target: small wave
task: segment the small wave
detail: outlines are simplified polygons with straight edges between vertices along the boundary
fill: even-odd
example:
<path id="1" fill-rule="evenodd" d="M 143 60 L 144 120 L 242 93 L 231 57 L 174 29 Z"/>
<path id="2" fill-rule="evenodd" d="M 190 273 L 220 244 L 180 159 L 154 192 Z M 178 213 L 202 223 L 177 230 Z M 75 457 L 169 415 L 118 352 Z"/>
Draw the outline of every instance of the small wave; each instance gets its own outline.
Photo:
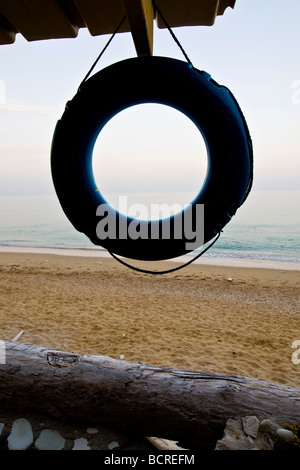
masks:
<path id="1" fill-rule="evenodd" d="M 215 259 L 250 260 L 291 263 L 300 264 L 300 258 L 284 256 L 279 256 L 264 254 L 251 253 L 251 254 L 243 252 L 223 252 L 211 251 L 205 253 L 201 258 Z M 63 243 L 51 244 L 44 244 L 21 242 L 19 240 L 15 242 L 0 242 L 0 247 L 13 249 L 14 248 L 18 249 L 20 248 L 24 249 L 55 250 L 75 251 L 94 252 L 107 252 L 107 250 L 101 246 L 69 245 Z M 197 249 L 196 251 L 188 253 L 185 256 L 194 257 L 197 253 Z"/>
<path id="2" fill-rule="evenodd" d="M 17 243 L 11 242 L 0 242 L 0 247 L 11 248 L 22 248 L 43 249 L 64 250 L 97 251 L 108 251 L 100 246 L 95 247 L 93 246 L 88 247 L 86 246 L 73 246 L 61 244 L 37 244 L 23 243 L 18 241 Z"/>
<path id="3" fill-rule="evenodd" d="M 206 258 L 227 258 L 234 259 L 257 260 L 268 261 L 281 262 L 296 263 L 300 263 L 300 258 L 284 256 L 278 256 L 265 254 L 245 253 L 240 252 L 238 253 L 228 252 L 224 253 L 216 252 L 207 252 L 201 257 Z M 195 252 L 191 253 L 188 253 L 187 256 L 195 256 Z"/>

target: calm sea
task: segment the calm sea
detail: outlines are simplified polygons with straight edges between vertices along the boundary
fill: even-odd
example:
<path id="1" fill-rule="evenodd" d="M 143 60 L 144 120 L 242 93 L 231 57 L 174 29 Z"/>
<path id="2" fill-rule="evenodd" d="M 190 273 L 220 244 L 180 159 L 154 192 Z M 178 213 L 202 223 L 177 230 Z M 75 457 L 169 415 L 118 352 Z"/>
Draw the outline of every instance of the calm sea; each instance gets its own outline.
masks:
<path id="1" fill-rule="evenodd" d="M 300 263 L 300 191 L 257 191 L 253 190 L 245 203 L 238 211 L 236 215 L 225 228 L 219 240 L 204 256 L 208 258 L 216 257 L 221 258 L 267 260 Z M 0 247 L 58 248 L 62 249 L 101 250 L 99 246 L 94 246 L 86 236 L 76 231 L 65 216 L 55 195 L 0 196 Z M 135 202 L 144 203 L 148 202 L 183 203 L 190 203 L 189 195 L 185 194 L 151 195 L 128 195 L 128 204 Z"/>

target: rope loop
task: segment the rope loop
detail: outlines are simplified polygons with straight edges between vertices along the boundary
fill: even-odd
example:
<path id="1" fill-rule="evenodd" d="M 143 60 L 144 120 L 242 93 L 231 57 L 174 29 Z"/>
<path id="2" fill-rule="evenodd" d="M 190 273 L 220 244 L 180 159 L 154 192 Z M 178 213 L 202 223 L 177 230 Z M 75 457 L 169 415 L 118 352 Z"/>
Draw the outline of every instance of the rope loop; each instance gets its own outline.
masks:
<path id="1" fill-rule="evenodd" d="M 172 273 L 176 271 L 184 268 L 196 261 L 198 259 L 214 245 L 219 238 L 221 234 L 222 230 L 221 230 L 210 244 L 198 254 L 190 260 L 182 265 L 166 270 L 158 271 L 154 271 L 143 269 L 144 268 L 139 268 L 129 264 L 116 256 L 114 253 L 110 252 L 109 253 L 114 259 L 124 266 L 140 273 L 143 273 L 155 275 L 160 275 Z"/>
<path id="2" fill-rule="evenodd" d="M 80 84 L 78 90 L 79 92 L 81 87 L 88 78 L 106 50 L 118 32 L 125 21 L 128 15 L 124 15 L 124 16 L 118 25 L 108 41 L 96 59 Z M 153 7 L 159 14 L 165 24 L 166 27 L 169 31 L 176 44 L 177 44 L 191 68 L 195 68 L 194 67 L 189 57 L 178 39 L 171 28 L 161 11 L 157 6 L 155 0 L 152 0 Z"/>
<path id="3" fill-rule="evenodd" d="M 113 258 L 121 264 L 135 271 L 142 273 L 157 275 L 161 275 L 171 273 L 183 268 L 189 265 L 198 259 L 214 245 L 219 238 L 221 234 L 222 230 L 219 231 L 216 236 L 210 244 L 199 253 L 190 260 L 183 264 L 167 270 L 157 271 L 153 271 L 133 266 L 121 259 L 113 253 L 109 251 L 108 252 Z M 120 29 L 127 17 L 127 15 L 125 15 L 120 22 L 104 47 L 92 65 L 89 70 L 80 84 L 78 88 L 78 93 L 82 86 L 87 80 L 97 64 L 112 41 Z M 161 11 L 156 4 L 155 0 L 152 0 L 154 10 L 156 10 L 160 16 L 166 27 L 170 33 L 175 42 L 180 49 L 185 58 L 188 63 L 190 68 L 194 68 L 193 64 L 190 59 L 180 42 L 174 33 L 172 29 Z"/>

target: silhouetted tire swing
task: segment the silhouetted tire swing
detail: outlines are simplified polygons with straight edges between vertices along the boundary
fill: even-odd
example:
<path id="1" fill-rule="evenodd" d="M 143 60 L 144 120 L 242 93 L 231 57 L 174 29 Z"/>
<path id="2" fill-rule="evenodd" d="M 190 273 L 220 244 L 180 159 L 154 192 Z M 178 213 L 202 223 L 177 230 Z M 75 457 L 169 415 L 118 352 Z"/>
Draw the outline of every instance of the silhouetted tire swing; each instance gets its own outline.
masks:
<path id="1" fill-rule="evenodd" d="M 231 92 L 227 88 L 216 83 L 209 74 L 191 67 L 188 63 L 175 59 L 160 57 L 137 57 L 116 63 L 100 71 L 83 83 L 74 98 L 67 103 L 65 111 L 57 124 L 53 138 L 51 156 L 51 167 L 54 186 L 61 205 L 66 215 L 77 230 L 84 233 L 93 243 L 106 249 L 112 254 L 138 260 L 162 260 L 174 258 L 194 250 L 186 248 L 191 241 L 183 232 L 179 239 L 176 230 L 178 218 L 183 221 L 187 216 L 196 221 L 196 208 L 198 204 L 204 204 L 204 237 L 201 241 L 200 246 L 209 242 L 221 231 L 245 200 L 251 188 L 253 167 L 252 143 L 246 122 L 238 104 Z M 199 194 L 185 211 L 170 218 L 170 238 L 164 239 L 162 235 L 162 221 L 139 221 L 140 234 L 149 235 L 134 239 L 124 236 L 124 227 L 128 228 L 133 219 L 117 212 L 112 206 L 108 205 L 104 217 L 108 220 L 115 220 L 117 230 L 113 237 L 99 239 L 96 232 L 97 225 L 101 219 L 96 213 L 99 205 L 108 203 L 101 194 L 101 188 L 97 188 L 92 169 L 92 156 L 94 145 L 99 134 L 107 122 L 118 113 L 129 107 L 144 103 L 155 103 L 170 106 L 185 114 L 197 126 L 203 137 L 206 144 L 208 159 L 208 168 L 205 181 Z M 158 238 L 150 235 L 160 233 Z M 122 234 L 118 227 L 123 227 Z"/>

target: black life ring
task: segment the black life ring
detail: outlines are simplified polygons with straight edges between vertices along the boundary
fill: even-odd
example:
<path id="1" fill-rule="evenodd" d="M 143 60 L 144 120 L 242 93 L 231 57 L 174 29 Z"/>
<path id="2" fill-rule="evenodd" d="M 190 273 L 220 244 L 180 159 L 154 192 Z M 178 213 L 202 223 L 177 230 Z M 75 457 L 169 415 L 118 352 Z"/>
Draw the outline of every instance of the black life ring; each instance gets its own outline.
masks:
<path id="1" fill-rule="evenodd" d="M 84 233 L 95 245 L 100 245 L 115 254 L 138 260 L 161 260 L 174 258 L 192 251 L 190 236 L 186 237 L 183 232 L 180 239 L 175 229 L 177 218 L 189 215 L 185 211 L 170 218 L 170 235 L 167 239 L 160 234 L 159 238 L 151 236 L 155 223 L 161 229 L 162 221 L 140 221 L 141 234 L 145 232 L 147 226 L 149 236 L 132 239 L 117 232 L 116 238 L 99 239 L 95 229 L 101 219 L 96 213 L 99 205 L 107 204 L 95 182 L 92 169 L 92 154 L 94 145 L 100 131 L 111 118 L 121 111 L 133 105 L 145 103 L 158 103 L 172 107 L 182 112 L 192 120 L 201 132 L 206 144 L 208 157 L 208 169 L 205 181 L 201 191 L 187 210 L 195 221 L 197 205 L 204 205 L 204 236 L 200 245 L 209 241 L 226 225 L 247 196 L 251 188 L 253 161 L 251 138 L 243 115 L 232 93 L 226 88 L 216 83 L 209 74 L 192 68 L 188 63 L 174 59 L 161 57 L 139 57 L 125 60 L 114 64 L 97 73 L 86 81 L 71 101 L 67 103 L 65 111 L 55 128 L 51 152 L 51 164 L 52 176 L 56 192 L 64 212 L 77 230 Z M 122 224 L 128 228 L 133 219 L 120 214 L 111 205 L 102 217 L 112 216 L 116 221 L 116 228 Z"/>

